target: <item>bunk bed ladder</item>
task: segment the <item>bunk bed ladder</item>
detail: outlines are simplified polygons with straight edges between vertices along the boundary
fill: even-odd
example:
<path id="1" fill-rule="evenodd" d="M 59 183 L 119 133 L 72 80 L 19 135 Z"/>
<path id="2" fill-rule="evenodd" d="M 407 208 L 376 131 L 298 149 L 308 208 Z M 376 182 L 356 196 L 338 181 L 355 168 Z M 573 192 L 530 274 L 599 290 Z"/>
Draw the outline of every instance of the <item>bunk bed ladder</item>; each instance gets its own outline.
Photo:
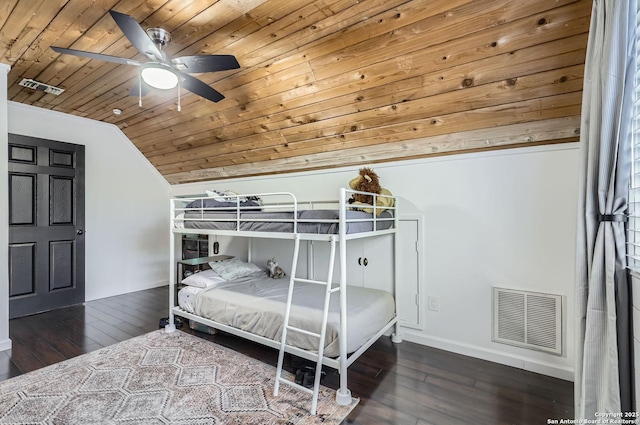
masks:
<path id="1" fill-rule="evenodd" d="M 332 288 L 332 280 L 336 249 L 336 240 L 335 236 L 330 237 L 331 249 L 328 274 L 326 281 L 308 279 L 296 278 L 296 271 L 299 253 L 300 237 L 297 235 L 295 239 L 294 248 L 293 261 L 288 292 L 288 297 L 280 346 L 274 390 L 274 396 L 278 395 L 280 382 L 286 384 L 305 392 L 312 394 L 312 402 L 310 411 L 312 415 L 316 414 L 321 375 L 323 362 L 323 355 L 329 310 L 330 297 L 332 293 L 340 290 L 340 286 Z M 289 331 L 301 333 L 310 336 L 318 338 L 318 347 L 317 354 L 314 355 L 316 362 L 314 386 L 312 390 L 283 377 L 282 372 L 285 351 L 288 346 L 286 343 L 287 334 Z M 296 282 L 300 282 L 324 285 L 326 288 L 324 302 L 324 307 L 322 324 L 319 333 L 314 332 L 289 325 L 291 306 L 293 295 L 293 290 Z"/>

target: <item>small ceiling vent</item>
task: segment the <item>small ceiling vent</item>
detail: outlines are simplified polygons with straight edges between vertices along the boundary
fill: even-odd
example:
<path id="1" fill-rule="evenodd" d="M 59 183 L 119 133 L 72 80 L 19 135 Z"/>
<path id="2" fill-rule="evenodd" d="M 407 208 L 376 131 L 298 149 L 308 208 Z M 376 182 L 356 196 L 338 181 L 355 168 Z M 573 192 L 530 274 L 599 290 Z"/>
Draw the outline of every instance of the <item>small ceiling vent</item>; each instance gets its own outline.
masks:
<path id="1" fill-rule="evenodd" d="M 52 94 L 57 96 L 64 92 L 65 90 L 58 87 L 52 86 L 44 83 L 29 79 L 24 78 L 18 85 L 29 88 L 35 90 L 40 90 L 46 93 Z"/>

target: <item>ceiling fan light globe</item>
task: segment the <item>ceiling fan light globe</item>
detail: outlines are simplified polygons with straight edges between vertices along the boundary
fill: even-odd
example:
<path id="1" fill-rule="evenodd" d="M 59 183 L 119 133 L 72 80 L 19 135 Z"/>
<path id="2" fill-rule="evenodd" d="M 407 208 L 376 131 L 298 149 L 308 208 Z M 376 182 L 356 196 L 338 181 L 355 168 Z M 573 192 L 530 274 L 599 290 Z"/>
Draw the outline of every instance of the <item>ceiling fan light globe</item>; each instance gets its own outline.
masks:
<path id="1" fill-rule="evenodd" d="M 159 66 L 146 66 L 141 69 L 141 77 L 145 83 L 152 87 L 165 90 L 175 88 L 178 83 L 178 78 L 177 74 L 167 67 Z"/>

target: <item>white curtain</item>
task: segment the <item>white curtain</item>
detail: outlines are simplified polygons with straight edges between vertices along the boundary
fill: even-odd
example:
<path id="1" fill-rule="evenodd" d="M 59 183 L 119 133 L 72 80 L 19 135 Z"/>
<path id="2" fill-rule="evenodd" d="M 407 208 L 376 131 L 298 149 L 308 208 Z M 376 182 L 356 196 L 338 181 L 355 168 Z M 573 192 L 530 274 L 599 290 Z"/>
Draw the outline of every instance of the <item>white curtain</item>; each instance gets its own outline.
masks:
<path id="1" fill-rule="evenodd" d="M 631 378 L 630 309 L 629 279 L 626 267 L 626 237 L 625 224 L 628 205 L 628 191 L 631 163 L 631 149 L 633 74 L 635 70 L 635 30 L 636 0 L 594 0 L 586 59 L 581 124 L 581 169 L 576 266 L 576 324 L 575 413 L 576 419 L 595 419 L 596 412 L 615 413 L 632 410 Z"/>

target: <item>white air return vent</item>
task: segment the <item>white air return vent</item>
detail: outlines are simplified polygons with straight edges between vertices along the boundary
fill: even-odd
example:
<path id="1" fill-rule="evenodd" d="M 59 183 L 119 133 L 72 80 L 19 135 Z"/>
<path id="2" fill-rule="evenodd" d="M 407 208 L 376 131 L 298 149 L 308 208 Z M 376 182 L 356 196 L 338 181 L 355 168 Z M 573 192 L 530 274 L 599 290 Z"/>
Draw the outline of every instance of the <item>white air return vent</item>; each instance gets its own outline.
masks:
<path id="1" fill-rule="evenodd" d="M 29 79 L 24 78 L 18 85 L 29 88 L 35 90 L 40 90 L 46 93 L 52 94 L 57 96 L 64 92 L 65 90 L 58 87 L 52 86 L 44 83 Z"/>
<path id="2" fill-rule="evenodd" d="M 492 341 L 552 353 L 558 355 L 562 354 L 562 297 L 558 295 L 529 292 L 493 287 L 493 314 Z"/>

